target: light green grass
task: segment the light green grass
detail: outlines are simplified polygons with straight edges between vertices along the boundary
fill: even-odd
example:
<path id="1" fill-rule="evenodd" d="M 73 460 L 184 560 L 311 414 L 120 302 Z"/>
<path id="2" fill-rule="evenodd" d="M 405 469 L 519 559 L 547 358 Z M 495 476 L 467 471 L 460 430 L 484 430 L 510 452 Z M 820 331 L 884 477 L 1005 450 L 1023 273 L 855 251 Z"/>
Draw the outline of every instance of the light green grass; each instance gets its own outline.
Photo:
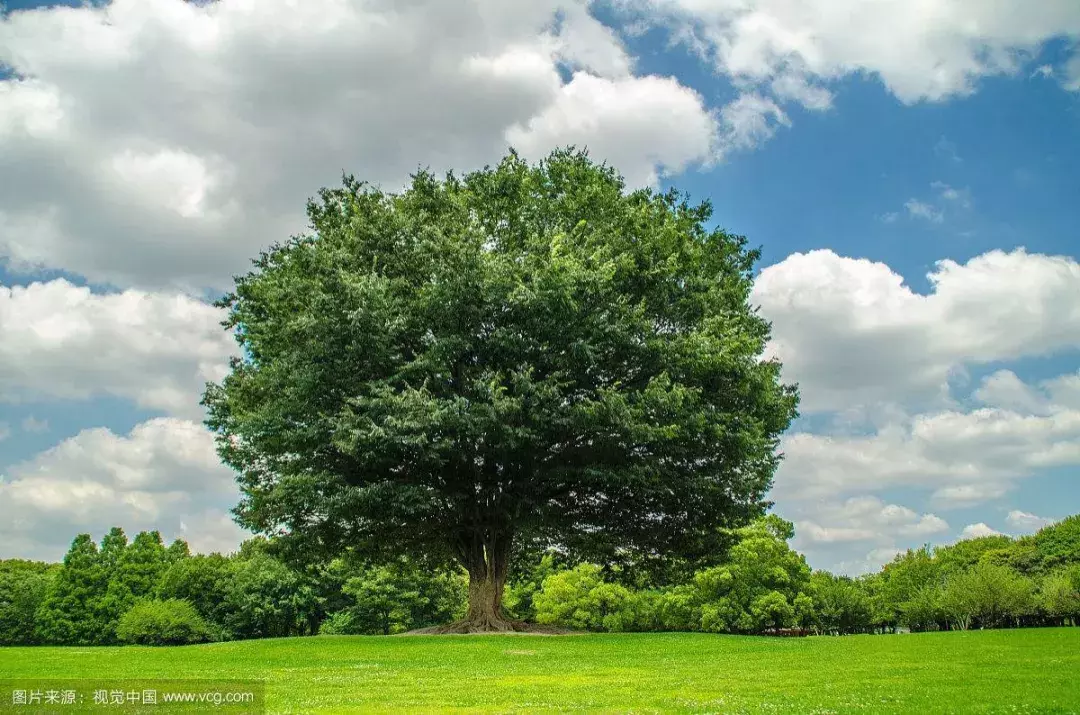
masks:
<path id="1" fill-rule="evenodd" d="M 175 648 L 0 648 L 0 677 L 129 678 L 265 678 L 270 712 L 522 712 L 539 711 L 668 712 L 949 712 L 1080 712 L 1080 628 L 840 637 L 765 638 L 688 634 L 577 635 L 560 637 L 493 636 L 326 637 L 239 642 Z"/>

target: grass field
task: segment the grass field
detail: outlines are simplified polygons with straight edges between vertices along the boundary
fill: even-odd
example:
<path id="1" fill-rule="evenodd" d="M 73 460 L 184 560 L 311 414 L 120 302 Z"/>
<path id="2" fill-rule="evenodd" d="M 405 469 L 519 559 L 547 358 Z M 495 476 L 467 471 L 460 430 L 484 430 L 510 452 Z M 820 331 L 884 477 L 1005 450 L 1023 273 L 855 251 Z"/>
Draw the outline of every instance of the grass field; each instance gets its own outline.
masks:
<path id="1" fill-rule="evenodd" d="M 682 634 L 579 635 L 558 637 L 501 636 L 327 637 L 240 642 L 171 648 L 0 648 L 0 678 L 265 678 L 269 712 L 514 712 L 547 711 L 666 712 L 1009 712 L 1080 712 L 1080 628 L 789 639 Z"/>

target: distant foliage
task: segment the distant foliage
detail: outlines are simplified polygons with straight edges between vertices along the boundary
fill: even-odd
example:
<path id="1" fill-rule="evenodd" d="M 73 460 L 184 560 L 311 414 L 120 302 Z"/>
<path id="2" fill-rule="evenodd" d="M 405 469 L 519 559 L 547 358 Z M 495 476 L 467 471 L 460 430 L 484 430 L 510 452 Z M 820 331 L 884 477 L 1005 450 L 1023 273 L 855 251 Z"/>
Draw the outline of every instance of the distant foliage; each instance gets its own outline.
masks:
<path id="1" fill-rule="evenodd" d="M 37 642 L 35 619 L 37 610 L 45 598 L 56 567 L 45 563 L 17 560 L 0 562 L 0 645 L 29 645 Z"/>
<path id="2" fill-rule="evenodd" d="M 723 536 L 732 546 L 710 559 L 711 564 L 668 582 L 683 566 L 665 572 L 648 563 L 640 573 L 627 561 L 573 564 L 558 549 L 538 550 L 520 559 L 503 598 L 509 617 L 587 631 L 685 631 L 756 634 L 792 629 L 818 634 L 883 633 L 904 628 L 917 631 L 1080 624 L 1080 522 L 1074 516 L 1026 538 L 992 536 L 906 551 L 875 573 L 854 578 L 810 570 L 804 558 L 790 547 L 793 525 L 772 514 Z M 0 561 L 0 645 L 96 645 L 122 643 L 156 644 L 309 635 L 386 635 L 450 622 L 462 617 L 466 609 L 468 581 L 465 574 L 404 558 L 388 565 L 370 566 L 348 554 L 328 561 L 302 559 L 275 541 L 257 537 L 244 543 L 235 555 L 192 555 L 183 540 L 165 546 L 158 532 L 142 532 L 129 542 L 122 529 L 114 528 L 97 545 L 88 534 L 76 537 L 61 565 L 17 560 Z"/>
<path id="3" fill-rule="evenodd" d="M 105 614 L 104 601 L 109 582 L 109 574 L 97 544 L 86 534 L 77 536 L 65 557 L 62 565 L 48 588 L 36 615 L 36 632 L 40 641 L 47 644 L 82 645 L 94 645 L 110 642 L 112 629 Z"/>
<path id="4" fill-rule="evenodd" d="M 537 622 L 545 624 L 555 624 L 581 630 L 599 630 L 612 631 L 637 630 L 643 615 L 639 611 L 641 604 L 635 593 L 620 584 L 605 582 L 600 567 L 593 564 L 580 564 L 575 568 L 550 575 L 544 581 L 541 591 L 535 595 L 534 600 Z"/>
<path id="5" fill-rule="evenodd" d="M 346 629 L 339 632 L 358 634 L 392 634 L 453 621 L 464 614 L 467 600 L 467 583 L 464 573 L 430 573 L 404 563 L 396 565 L 365 569 L 345 581 L 343 592 L 352 599 L 345 611 L 349 617 L 348 622 L 342 621 L 335 627 Z"/>
<path id="6" fill-rule="evenodd" d="M 212 638 L 212 630 L 191 604 L 178 599 L 140 601 L 127 610 L 119 621 L 116 632 L 119 641 L 128 644 L 160 646 L 171 645 L 183 645 L 206 642 Z"/>

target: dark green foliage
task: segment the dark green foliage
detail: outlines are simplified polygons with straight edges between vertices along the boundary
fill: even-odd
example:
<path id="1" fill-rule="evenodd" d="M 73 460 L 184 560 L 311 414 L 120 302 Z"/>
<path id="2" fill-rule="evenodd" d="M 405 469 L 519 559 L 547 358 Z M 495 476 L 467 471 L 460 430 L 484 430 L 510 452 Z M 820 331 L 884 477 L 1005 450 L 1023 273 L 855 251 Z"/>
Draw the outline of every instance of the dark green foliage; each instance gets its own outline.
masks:
<path id="1" fill-rule="evenodd" d="M 256 553 L 249 558 L 239 558 L 232 564 L 223 602 L 221 625 L 234 637 L 240 639 L 312 634 L 305 631 L 311 622 L 310 613 L 317 607 L 314 589 L 300 578 L 299 574 L 268 555 Z"/>
<path id="2" fill-rule="evenodd" d="M 1080 563 L 1080 513 L 1042 529 L 1034 535 L 1020 541 L 1029 542 L 1034 553 L 1030 566 L 1030 572 L 1048 572 L 1061 567 Z"/>
<path id="3" fill-rule="evenodd" d="M 229 559 L 219 554 L 196 555 L 176 561 L 165 570 L 157 587 L 157 597 L 165 599 L 181 599 L 191 603 L 206 620 L 219 624 L 224 623 L 227 608 L 226 599 L 232 579 L 233 565 Z"/>
<path id="4" fill-rule="evenodd" d="M 445 180 L 420 172 L 402 195 L 388 195 L 350 179 L 308 206 L 313 233 L 273 247 L 221 302 L 245 352 L 221 385 L 209 385 L 204 398 L 223 460 L 238 472 L 243 498 L 235 513 L 247 528 L 304 542 L 303 550 L 336 555 L 343 546 L 391 561 L 404 554 L 457 560 L 481 586 L 471 591 L 496 616 L 513 542 L 559 546 L 578 556 L 646 565 L 671 556 L 693 563 L 719 559 L 729 544 L 729 531 L 761 514 L 778 458 L 778 437 L 795 416 L 796 390 L 780 383 L 780 364 L 760 360 L 770 327 L 748 304 L 756 252 L 742 238 L 707 228 L 709 205 L 692 206 L 674 192 L 627 191 L 616 172 L 572 151 L 560 151 L 533 167 L 512 154 L 497 167 Z"/>
<path id="5" fill-rule="evenodd" d="M 39 562 L 16 560 L 0 562 L 0 645 L 30 645 L 39 642 L 35 629 L 35 614 L 45 597 L 56 570 L 55 566 Z"/>
<path id="6" fill-rule="evenodd" d="M 88 534 L 80 534 L 74 541 L 49 587 L 36 615 L 36 627 L 39 638 L 43 643 L 73 645 L 90 645 L 106 643 L 112 638 L 112 628 L 103 606 L 109 575 L 97 546 Z M 115 539 L 106 543 L 110 547 L 106 555 L 111 558 L 115 551 Z"/>
<path id="7" fill-rule="evenodd" d="M 160 646 L 193 644 L 211 640 L 211 629 L 191 604 L 183 600 L 175 599 L 166 600 L 144 600 L 137 603 L 124 613 L 117 626 L 116 633 L 120 642 L 128 644 Z"/>
<path id="8" fill-rule="evenodd" d="M 358 634 L 390 634 L 436 625 L 464 616 L 467 596 L 467 582 L 462 572 L 426 572 L 404 562 L 392 565 L 365 569 L 347 580 L 342 591 L 352 601 L 345 611 L 348 615 L 347 626 L 339 620 L 332 628 L 337 628 L 336 632 Z"/>
<path id="9" fill-rule="evenodd" d="M 810 574 L 803 558 L 788 547 L 793 525 L 772 514 L 724 536 L 732 544 L 715 565 L 699 569 L 682 582 L 657 588 L 649 577 L 637 580 L 624 564 L 574 563 L 557 550 L 519 559 L 505 599 L 509 617 L 598 631 L 703 631 L 755 634 L 794 626 L 825 634 L 888 632 L 899 626 L 918 631 L 1048 625 L 1080 625 L 1080 554 L 1067 553 L 1068 528 L 1021 539 L 994 537 L 901 553 L 878 573 L 853 579 L 820 571 Z M 209 640 L 324 634 L 391 634 L 435 625 L 460 617 L 465 610 L 467 579 L 459 569 L 440 569 L 430 562 L 401 558 L 385 565 L 367 564 L 347 555 L 327 561 L 299 561 L 275 539 L 252 538 L 234 555 L 190 555 L 183 541 L 165 549 L 157 532 L 142 532 L 129 544 L 121 529 L 112 529 L 98 548 L 87 534 L 76 538 L 62 565 L 0 560 L 0 645 L 62 644 L 91 645 L 118 642 L 118 625 L 136 604 L 152 603 L 137 615 L 141 622 L 172 622 L 163 613 L 195 611 Z M 1024 573 L 1013 566 L 1018 550 L 1027 564 L 1065 563 L 1050 571 Z M 134 642 L 151 642 L 162 629 L 146 627 Z"/>
<path id="10" fill-rule="evenodd" d="M 111 627 L 138 600 L 153 595 L 168 564 L 166 550 L 158 531 L 140 532 L 131 543 L 123 547 L 109 543 L 113 532 L 102 541 L 102 563 L 108 570 L 109 583 L 101 607 L 104 617 Z M 113 529 L 121 534 L 121 530 Z M 112 553 L 114 547 L 117 553 Z"/>

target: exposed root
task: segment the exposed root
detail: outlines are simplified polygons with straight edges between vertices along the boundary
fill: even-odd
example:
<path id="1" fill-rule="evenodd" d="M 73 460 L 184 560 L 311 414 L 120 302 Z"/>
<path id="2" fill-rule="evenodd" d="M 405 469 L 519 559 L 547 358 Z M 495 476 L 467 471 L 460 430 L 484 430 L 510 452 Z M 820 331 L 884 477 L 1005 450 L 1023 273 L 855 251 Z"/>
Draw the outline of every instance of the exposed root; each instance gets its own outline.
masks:
<path id="1" fill-rule="evenodd" d="M 521 621 L 485 618 L 478 620 L 461 620 L 447 624 L 409 631 L 402 635 L 503 634 L 540 635 L 567 635 L 575 632 L 555 626 L 528 623 Z"/>

